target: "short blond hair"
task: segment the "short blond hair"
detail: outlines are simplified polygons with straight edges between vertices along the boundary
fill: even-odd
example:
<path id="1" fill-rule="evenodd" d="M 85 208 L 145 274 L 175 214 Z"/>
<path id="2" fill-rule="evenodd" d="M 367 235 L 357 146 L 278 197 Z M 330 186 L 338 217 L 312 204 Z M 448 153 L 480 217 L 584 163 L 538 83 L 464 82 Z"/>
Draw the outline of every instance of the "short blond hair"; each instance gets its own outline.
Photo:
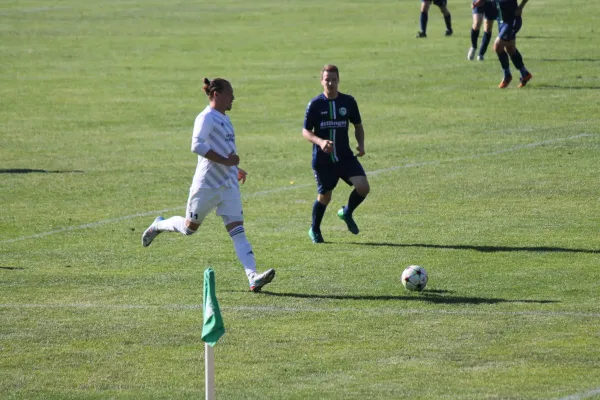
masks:
<path id="1" fill-rule="evenodd" d="M 339 80 L 339 70 L 337 66 L 333 64 L 326 64 L 321 71 L 321 78 L 322 78 L 325 72 L 335 72 Z"/>

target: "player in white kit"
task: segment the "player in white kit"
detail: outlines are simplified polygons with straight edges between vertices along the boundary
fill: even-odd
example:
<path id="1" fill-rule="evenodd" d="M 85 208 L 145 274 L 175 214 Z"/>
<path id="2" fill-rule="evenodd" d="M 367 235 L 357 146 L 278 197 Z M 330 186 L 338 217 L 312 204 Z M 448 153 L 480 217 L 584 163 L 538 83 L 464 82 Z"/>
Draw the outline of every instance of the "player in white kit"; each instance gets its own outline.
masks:
<path id="1" fill-rule="evenodd" d="M 175 216 L 166 220 L 160 216 L 142 234 L 142 243 L 144 247 L 149 246 L 159 233 L 167 231 L 190 235 L 195 233 L 207 215 L 214 210 L 221 217 L 232 240 L 238 258 L 245 270 L 252 292 L 259 292 L 263 286 L 272 281 L 275 275 L 275 269 L 269 269 L 259 275 L 256 271 L 256 264 L 253 251 L 244 231 L 241 197 L 238 181 L 245 182 L 247 172 L 237 167 L 240 160 L 236 152 L 234 129 L 226 112 L 231 109 L 234 98 L 232 86 L 227 80 L 219 78 L 209 80 L 205 78 L 203 90 L 209 98 L 209 105 L 196 118 L 194 125 L 191 150 L 198 155 L 198 163 L 191 187 L 187 205 L 186 217 Z"/>

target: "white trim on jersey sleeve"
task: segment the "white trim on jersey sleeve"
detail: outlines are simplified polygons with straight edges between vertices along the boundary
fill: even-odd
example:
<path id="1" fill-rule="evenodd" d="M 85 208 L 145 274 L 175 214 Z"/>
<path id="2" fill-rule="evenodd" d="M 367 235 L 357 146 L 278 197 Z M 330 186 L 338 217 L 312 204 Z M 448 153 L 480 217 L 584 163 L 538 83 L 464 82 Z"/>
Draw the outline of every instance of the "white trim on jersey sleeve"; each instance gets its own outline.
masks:
<path id="1" fill-rule="evenodd" d="M 191 147 L 191 151 L 201 156 L 205 156 L 211 149 L 209 145 L 206 142 L 210 140 L 210 134 L 213 129 L 213 119 L 209 112 L 203 115 L 199 115 L 195 122 L 194 127 Z"/>

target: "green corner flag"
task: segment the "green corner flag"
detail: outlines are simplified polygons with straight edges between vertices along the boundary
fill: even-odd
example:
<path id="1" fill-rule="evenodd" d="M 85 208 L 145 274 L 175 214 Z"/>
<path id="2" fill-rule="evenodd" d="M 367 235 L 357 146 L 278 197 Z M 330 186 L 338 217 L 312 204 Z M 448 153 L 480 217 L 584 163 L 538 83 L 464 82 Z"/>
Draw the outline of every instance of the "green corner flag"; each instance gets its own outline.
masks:
<path id="1" fill-rule="evenodd" d="M 204 271 L 204 290 L 203 313 L 203 317 L 202 340 L 213 347 L 225 332 L 225 330 L 216 295 L 215 273 L 210 267 Z"/>

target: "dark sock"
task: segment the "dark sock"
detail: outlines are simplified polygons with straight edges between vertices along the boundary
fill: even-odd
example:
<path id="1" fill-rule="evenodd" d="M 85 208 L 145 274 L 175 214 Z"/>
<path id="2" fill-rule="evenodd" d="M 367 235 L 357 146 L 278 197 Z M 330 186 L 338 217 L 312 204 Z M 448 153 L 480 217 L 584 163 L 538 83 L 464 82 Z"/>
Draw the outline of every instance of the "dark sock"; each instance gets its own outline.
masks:
<path id="1" fill-rule="evenodd" d="M 525 68 L 522 56 L 518 50 L 516 50 L 515 54 L 511 55 L 511 59 L 515 67 L 520 71 L 522 76 L 526 76 L 528 73 L 527 69 Z"/>
<path id="2" fill-rule="evenodd" d="M 312 216 L 312 223 L 311 227 L 314 233 L 315 232 L 320 232 L 320 226 L 325 212 L 327 207 L 327 205 L 325 205 L 316 200 L 313 205 Z"/>
<path id="3" fill-rule="evenodd" d="M 477 47 L 478 38 L 480 33 L 480 30 L 474 30 L 472 27 L 471 32 L 471 47 L 476 49 Z M 483 46 L 483 41 L 482 44 Z"/>
<path id="4" fill-rule="evenodd" d="M 487 48 L 490 42 L 491 36 L 492 35 L 491 32 L 485 32 L 484 30 L 484 32 L 481 43 L 481 47 L 479 53 L 480 56 L 483 56 L 487 50 Z"/>
<path id="5" fill-rule="evenodd" d="M 451 14 L 449 13 L 446 15 L 444 15 L 444 19 L 446 24 L 447 30 L 452 31 L 451 20 Z"/>
<path id="6" fill-rule="evenodd" d="M 426 12 L 421 12 L 420 16 L 420 20 L 421 32 L 426 33 L 427 26 L 428 20 L 428 13 Z"/>
<path id="7" fill-rule="evenodd" d="M 353 211 L 364 201 L 366 197 L 363 197 L 359 195 L 356 189 L 354 189 L 351 193 L 349 197 L 348 204 L 344 209 L 344 214 L 348 215 L 352 215 Z"/>
<path id="8" fill-rule="evenodd" d="M 497 55 L 500 62 L 502 69 L 503 69 L 505 78 L 509 76 L 511 76 L 510 69 L 509 55 L 505 52 L 503 52 Z"/>

